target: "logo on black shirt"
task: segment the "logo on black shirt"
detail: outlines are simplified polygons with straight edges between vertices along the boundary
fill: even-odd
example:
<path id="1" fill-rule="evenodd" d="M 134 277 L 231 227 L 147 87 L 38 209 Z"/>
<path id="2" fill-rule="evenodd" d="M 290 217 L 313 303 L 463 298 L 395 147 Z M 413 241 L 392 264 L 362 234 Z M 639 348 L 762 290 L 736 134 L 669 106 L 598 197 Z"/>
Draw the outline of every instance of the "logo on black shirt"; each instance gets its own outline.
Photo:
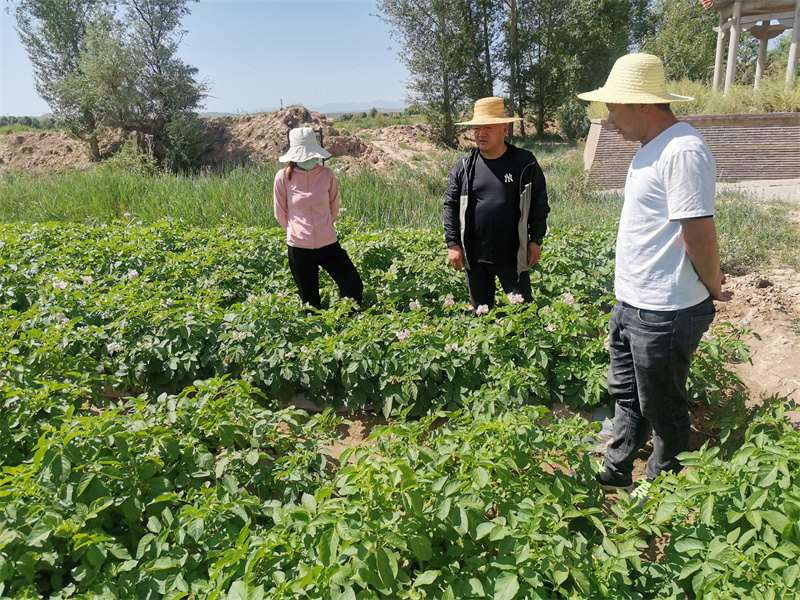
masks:
<path id="1" fill-rule="evenodd" d="M 513 183 L 513 175 L 509 173 L 505 174 L 505 183 Z"/>

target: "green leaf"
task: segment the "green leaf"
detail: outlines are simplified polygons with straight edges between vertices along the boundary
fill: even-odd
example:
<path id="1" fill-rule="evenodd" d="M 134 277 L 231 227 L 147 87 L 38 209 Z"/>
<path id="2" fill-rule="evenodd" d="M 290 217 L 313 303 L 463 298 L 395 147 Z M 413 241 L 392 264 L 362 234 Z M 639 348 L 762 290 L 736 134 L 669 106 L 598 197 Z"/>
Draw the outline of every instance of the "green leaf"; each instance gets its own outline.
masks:
<path id="1" fill-rule="evenodd" d="M 796 563 L 790 565 L 784 570 L 783 575 L 783 581 L 787 588 L 793 589 L 800 573 L 800 564 Z"/>
<path id="2" fill-rule="evenodd" d="M 40 521 L 33 528 L 26 541 L 26 545 L 33 547 L 41 547 L 44 542 L 50 537 L 52 531 L 48 525 Z"/>
<path id="3" fill-rule="evenodd" d="M 701 551 L 705 548 L 705 544 L 695 538 L 687 537 L 683 537 L 676 540 L 674 546 L 679 553 L 688 553 Z"/>
<path id="4" fill-rule="evenodd" d="M 715 500 L 713 495 L 709 495 L 701 502 L 700 509 L 700 519 L 705 525 L 710 526 L 713 524 L 714 510 Z"/>
<path id="5" fill-rule="evenodd" d="M 761 515 L 777 532 L 782 534 L 786 528 L 792 523 L 785 514 L 776 511 L 768 510 L 760 511 Z"/>
<path id="6" fill-rule="evenodd" d="M 473 472 L 473 481 L 475 485 L 478 489 L 482 489 L 488 484 L 489 480 L 489 472 L 485 468 L 481 467 L 477 467 Z"/>
<path id="7" fill-rule="evenodd" d="M 392 589 L 395 583 L 397 577 L 398 567 L 396 558 L 393 552 L 382 547 L 377 549 L 377 558 L 378 574 L 381 582 L 385 588 Z"/>
<path id="8" fill-rule="evenodd" d="M 192 539 L 199 543 L 205 532 L 205 523 L 203 518 L 198 518 L 189 522 L 186 527 L 186 530 Z"/>
<path id="9" fill-rule="evenodd" d="M 319 558 L 322 565 L 328 568 L 335 564 L 338 558 L 339 537 L 335 529 L 330 529 L 321 536 L 319 544 Z"/>
<path id="10" fill-rule="evenodd" d="M 315 497 L 312 494 L 304 493 L 301 498 L 302 505 L 307 512 L 312 515 L 316 515 L 317 511 L 317 506 Z"/>
<path id="11" fill-rule="evenodd" d="M 517 593 L 519 590 L 519 582 L 516 573 L 505 571 L 499 575 L 495 581 L 494 590 L 494 600 L 512 600 L 516 598 Z"/>
<path id="12" fill-rule="evenodd" d="M 416 587 L 433 584 L 437 579 L 441 572 L 437 570 L 428 570 L 424 572 L 419 574 L 415 579 L 412 587 Z"/>
<path id="13" fill-rule="evenodd" d="M 415 557 L 420 561 L 424 562 L 430 560 L 432 557 L 433 553 L 430 541 L 428 538 L 417 535 L 414 535 L 409 538 L 409 545 Z"/>

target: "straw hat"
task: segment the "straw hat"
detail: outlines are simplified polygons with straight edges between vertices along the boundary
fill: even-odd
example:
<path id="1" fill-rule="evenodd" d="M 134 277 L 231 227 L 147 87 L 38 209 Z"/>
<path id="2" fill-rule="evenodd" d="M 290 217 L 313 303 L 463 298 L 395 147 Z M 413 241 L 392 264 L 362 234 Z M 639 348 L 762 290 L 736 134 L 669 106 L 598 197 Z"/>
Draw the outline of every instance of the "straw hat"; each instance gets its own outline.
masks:
<path id="1" fill-rule="evenodd" d="M 330 158 L 332 155 L 318 144 L 315 131 L 310 127 L 292 128 L 289 133 L 289 141 L 290 147 L 287 153 L 279 157 L 279 162 L 293 162 L 297 163 L 306 161 L 315 158 L 319 158 L 323 159 Z"/>
<path id="2" fill-rule="evenodd" d="M 464 122 L 456 123 L 456 125 L 488 125 L 502 123 L 510 123 L 523 120 L 518 117 L 509 117 L 505 115 L 504 99 L 497 97 L 486 97 L 476 101 L 474 107 L 474 114 L 471 120 Z"/>
<path id="3" fill-rule="evenodd" d="M 589 101 L 617 104 L 659 104 L 691 101 L 695 98 L 672 94 L 666 91 L 666 83 L 662 61 L 654 55 L 642 53 L 634 53 L 619 58 L 615 63 L 604 86 L 593 91 L 578 94 L 578 98 Z"/>

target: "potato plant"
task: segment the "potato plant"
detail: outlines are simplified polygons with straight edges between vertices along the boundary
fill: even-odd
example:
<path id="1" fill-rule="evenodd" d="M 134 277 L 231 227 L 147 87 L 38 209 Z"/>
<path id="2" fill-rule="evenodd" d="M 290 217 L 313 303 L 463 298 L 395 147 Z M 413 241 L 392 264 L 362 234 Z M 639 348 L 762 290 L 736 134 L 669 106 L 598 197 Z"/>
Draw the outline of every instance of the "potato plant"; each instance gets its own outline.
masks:
<path id="1" fill-rule="evenodd" d="M 500 296 L 493 312 L 477 318 L 466 312 L 463 275 L 446 268 L 440 233 L 421 230 L 376 231 L 343 222 L 344 242 L 366 282 L 363 307 L 339 299 L 331 282 L 323 278 L 326 311 L 301 307 L 289 276 L 281 231 L 228 225 L 200 230 L 166 219 L 152 224 L 0 225 L 0 598 L 496 598 L 643 598 L 726 597 L 793 598 L 799 553 L 797 435 L 769 404 L 741 436 L 726 434 L 722 445 L 685 456 L 689 472 L 660 479 L 644 508 L 624 499 L 609 509 L 602 490 L 593 482 L 592 427 L 581 419 L 557 420 L 546 407 L 557 400 L 582 409 L 608 401 L 604 384 L 608 358 L 604 346 L 611 295 L 613 234 L 572 229 L 550 233 L 540 265 L 532 274 L 536 300 L 528 305 Z M 690 389 L 693 398 L 715 404 L 737 383 L 723 366 L 731 353 L 747 358 L 739 329 L 716 328 L 696 358 Z M 329 452 L 345 407 L 381 410 L 393 419 L 366 444 L 332 460 Z M 285 406 L 298 393 L 329 408 L 314 416 Z M 663 559 L 652 560 L 646 548 L 658 539 L 666 542 Z"/>

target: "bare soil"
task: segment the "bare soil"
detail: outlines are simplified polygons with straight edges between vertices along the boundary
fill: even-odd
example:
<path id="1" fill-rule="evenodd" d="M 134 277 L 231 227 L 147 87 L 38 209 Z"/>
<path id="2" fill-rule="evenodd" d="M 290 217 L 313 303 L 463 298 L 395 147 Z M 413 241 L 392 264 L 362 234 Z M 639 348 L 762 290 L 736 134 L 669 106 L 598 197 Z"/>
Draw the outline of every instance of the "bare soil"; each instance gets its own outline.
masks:
<path id="1" fill-rule="evenodd" d="M 311 126 L 322 130 L 324 145 L 345 169 L 382 168 L 394 164 L 438 159 L 442 148 L 433 128 L 428 125 L 397 125 L 380 129 L 348 131 L 336 129 L 332 120 L 319 113 L 295 106 L 275 112 L 205 119 L 205 123 L 212 141 L 208 167 L 219 169 L 241 164 L 274 161 L 288 149 L 287 131 L 296 126 Z M 751 405 L 771 396 L 785 397 L 800 403 L 800 272 L 785 270 L 768 270 L 728 279 L 727 287 L 736 293 L 731 302 L 718 304 L 717 322 L 726 321 L 747 326 L 761 338 L 748 338 L 751 354 L 749 362 L 729 364 L 746 385 Z M 84 144 L 57 132 L 29 132 L 0 136 L 0 171 L 17 171 L 47 173 L 93 167 Z M 382 418 L 371 415 L 351 415 L 353 424 L 343 431 L 343 445 L 362 444 L 374 425 L 385 423 Z M 710 435 L 703 425 L 709 415 L 697 414 L 695 439 L 699 443 Z M 101 141 L 101 148 L 117 147 L 123 137 L 120 132 L 107 132 Z M 800 425 L 800 413 L 794 412 L 788 417 Z M 470 137 L 466 131 L 461 142 L 468 146 Z M 800 222 L 796 214 L 790 222 Z"/>

